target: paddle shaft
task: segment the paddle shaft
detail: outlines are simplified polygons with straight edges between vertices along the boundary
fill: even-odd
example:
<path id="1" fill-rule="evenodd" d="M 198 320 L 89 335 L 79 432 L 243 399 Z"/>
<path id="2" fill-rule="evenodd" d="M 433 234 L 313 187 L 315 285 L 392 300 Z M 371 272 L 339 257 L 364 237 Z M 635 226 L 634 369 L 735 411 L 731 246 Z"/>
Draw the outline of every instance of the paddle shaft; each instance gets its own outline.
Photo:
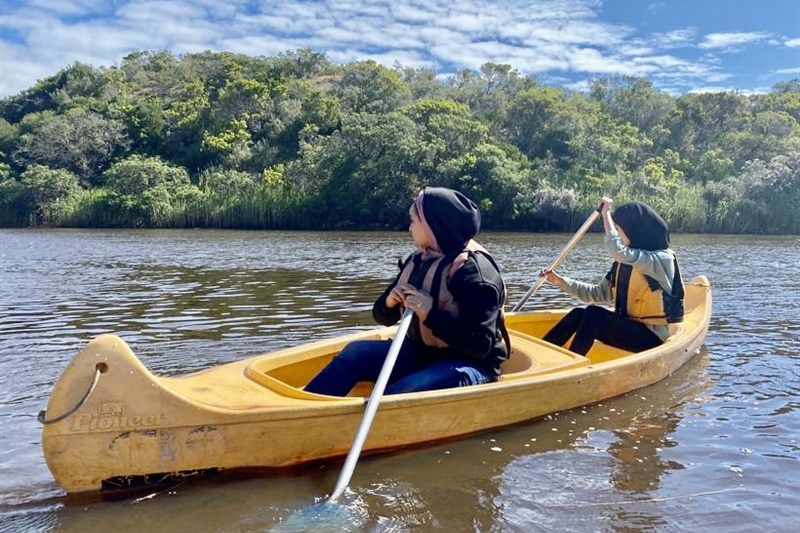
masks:
<path id="1" fill-rule="evenodd" d="M 556 258 L 547 269 L 553 271 L 563 259 L 572 249 L 600 215 L 602 204 L 592 211 L 592 213 L 567 243 Z M 516 304 L 512 310 L 514 312 L 519 311 L 524 305 L 533 293 L 534 294 L 540 287 L 546 278 L 545 276 L 540 276 L 535 283 L 525 294 L 520 301 Z"/>
<path id="2" fill-rule="evenodd" d="M 333 492 L 328 501 L 334 501 L 340 497 L 349 483 L 359 456 L 391 373 L 393 369 L 400 350 L 413 316 L 413 312 L 406 309 L 399 323 L 396 334 L 391 344 L 385 360 L 368 401 L 363 417 L 345 461 Z"/>

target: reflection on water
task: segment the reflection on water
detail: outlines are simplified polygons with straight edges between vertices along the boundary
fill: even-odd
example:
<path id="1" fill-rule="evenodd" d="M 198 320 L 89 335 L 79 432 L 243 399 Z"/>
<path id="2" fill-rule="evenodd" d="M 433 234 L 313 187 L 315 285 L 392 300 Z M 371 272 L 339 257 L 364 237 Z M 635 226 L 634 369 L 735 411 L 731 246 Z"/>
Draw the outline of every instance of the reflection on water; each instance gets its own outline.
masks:
<path id="1" fill-rule="evenodd" d="M 800 243 L 796 237 L 678 236 L 674 237 L 685 277 L 708 274 L 714 290 L 714 315 L 705 349 L 683 369 L 663 382 L 619 398 L 466 439 L 360 460 L 343 506 L 353 531 L 753 531 L 788 532 L 800 527 L 800 368 L 798 364 L 800 296 Z M 93 336 L 110 331 L 122 335 L 148 368 L 162 375 L 182 374 L 285 346 L 372 326 L 371 303 L 396 271 L 392 263 L 410 250 L 405 233 L 319 233 L 190 231 L 74 231 L 0 230 L 0 468 L 0 531 L 107 532 L 110 526 L 135 531 L 279 531 L 330 491 L 340 471 L 337 464 L 269 477 L 209 478 L 123 501 L 75 504 L 63 497 L 44 464 L 35 414 L 44 407 L 53 382 L 75 353 Z M 497 256 L 509 286 L 509 308 L 527 290 L 539 268 L 553 261 L 569 235 L 487 234 L 480 240 Z M 597 235 L 587 235 L 559 270 L 576 278 L 597 279 L 608 267 Z M 529 308 L 575 305 L 568 297 L 546 285 L 528 301 Z"/>

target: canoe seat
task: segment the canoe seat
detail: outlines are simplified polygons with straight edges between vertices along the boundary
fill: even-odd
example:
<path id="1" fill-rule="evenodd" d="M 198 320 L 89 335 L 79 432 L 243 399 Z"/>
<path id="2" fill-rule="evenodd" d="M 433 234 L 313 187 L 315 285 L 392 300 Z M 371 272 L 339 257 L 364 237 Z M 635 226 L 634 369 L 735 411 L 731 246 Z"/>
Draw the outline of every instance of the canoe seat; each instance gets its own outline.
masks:
<path id="1" fill-rule="evenodd" d="M 510 357 L 501 363 L 500 370 L 501 368 L 501 375 L 506 375 L 527 370 L 530 369 L 533 364 L 530 356 L 518 349 L 512 343 L 512 351 Z"/>
<path id="2" fill-rule="evenodd" d="M 525 376 L 536 375 L 586 366 L 590 364 L 587 358 L 569 351 L 565 349 L 545 342 L 533 336 L 518 332 L 511 332 L 511 341 L 512 351 L 510 357 L 501 364 L 501 381 L 519 378 Z"/>

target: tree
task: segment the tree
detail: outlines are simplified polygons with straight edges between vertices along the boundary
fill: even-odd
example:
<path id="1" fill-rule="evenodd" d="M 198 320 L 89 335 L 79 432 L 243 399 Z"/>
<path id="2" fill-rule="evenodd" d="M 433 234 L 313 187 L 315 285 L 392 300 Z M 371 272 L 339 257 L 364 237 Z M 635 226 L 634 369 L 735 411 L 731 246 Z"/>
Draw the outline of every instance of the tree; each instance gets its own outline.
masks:
<path id="1" fill-rule="evenodd" d="M 483 223 L 495 228 L 511 228 L 519 211 L 515 203 L 518 197 L 528 194 L 528 183 L 529 173 L 519 162 L 512 159 L 506 151 L 498 146 L 490 144 L 481 144 L 442 165 L 438 172 L 442 179 L 438 184 L 460 190 L 475 202 L 481 210 Z"/>
<path id="2" fill-rule="evenodd" d="M 188 174 L 184 169 L 170 165 L 157 158 L 133 155 L 113 164 L 105 174 L 106 185 L 110 192 L 109 196 L 110 206 L 114 213 L 118 225 L 127 226 L 163 226 L 183 214 L 185 199 L 197 195 L 198 191 L 190 182 Z"/>
<path id="3" fill-rule="evenodd" d="M 721 141 L 728 132 L 738 131 L 745 127 L 750 117 L 748 102 L 744 96 L 731 92 L 719 93 L 685 94 L 677 99 L 670 127 L 671 134 L 670 143 L 671 147 L 682 154 L 685 159 L 696 160 L 700 154 L 721 146 Z"/>
<path id="4" fill-rule="evenodd" d="M 421 140 L 419 129 L 409 118 L 399 113 L 390 113 L 378 115 L 361 113 L 351 115 L 345 119 L 341 129 L 329 137 L 321 137 L 303 148 L 302 161 L 291 170 L 301 181 L 309 186 L 325 209 L 320 211 L 320 217 L 329 225 L 343 227 L 401 227 L 406 223 L 408 204 L 420 187 L 419 170 L 426 153 L 426 146 Z"/>
<path id="5" fill-rule="evenodd" d="M 394 111 L 398 109 L 409 101 L 411 94 L 410 88 L 407 83 L 403 82 L 397 72 L 379 65 L 374 61 L 370 60 L 351 63 L 345 67 L 334 91 L 335 95 L 340 98 L 344 107 L 354 113 L 366 112 L 373 113 L 384 113 Z"/>
<path id="6" fill-rule="evenodd" d="M 449 100 L 421 100 L 403 109 L 402 112 L 420 126 L 421 137 L 426 146 L 426 155 L 422 177 L 431 180 L 437 179 L 440 166 L 450 160 L 458 158 L 481 144 L 489 141 L 489 132 L 486 126 L 473 118 L 468 107 L 464 104 Z"/>
<path id="7" fill-rule="evenodd" d="M 23 166 L 42 165 L 54 168 L 62 168 L 74 173 L 84 186 L 97 185 L 101 183 L 100 176 L 116 155 L 127 149 L 129 142 L 124 126 L 119 120 L 107 119 L 95 112 L 84 109 L 74 109 L 65 114 L 35 114 L 36 120 L 23 120 L 23 130 L 16 150 L 13 155 L 14 160 Z"/>
<path id="8" fill-rule="evenodd" d="M 281 52 L 275 57 L 271 59 L 270 63 L 277 75 L 285 79 L 306 79 L 313 78 L 322 74 L 331 68 L 331 64 L 324 52 L 316 52 L 308 48 L 303 48 L 298 50 Z"/>
<path id="9" fill-rule="evenodd" d="M 29 221 L 29 215 L 31 208 L 30 196 L 26 194 L 24 187 L 20 182 L 10 177 L 10 167 L 6 164 L 0 162 L 0 226 L 21 226 L 26 225 Z"/>
<path id="10" fill-rule="evenodd" d="M 735 171 L 735 166 L 733 161 L 724 150 L 715 148 L 702 153 L 694 167 L 694 172 L 692 180 L 700 182 L 704 185 L 710 182 L 717 182 L 734 175 Z"/>
<path id="11" fill-rule="evenodd" d="M 649 137 L 658 147 L 665 142 L 671 115 L 674 113 L 676 105 L 675 100 L 671 95 L 654 91 L 652 81 L 630 76 L 616 76 L 597 79 L 590 86 L 589 98 L 599 103 L 602 111 L 623 124 L 628 123 Z"/>
<path id="12" fill-rule="evenodd" d="M 100 96 L 105 82 L 102 71 L 88 65 L 77 62 L 72 65 L 60 71 L 55 75 L 42 79 L 31 88 L 24 91 L 18 95 L 0 101 L 0 116 L 12 123 L 18 123 L 28 114 L 46 111 L 56 111 L 63 112 L 76 107 L 86 107 L 92 104 L 96 98 Z"/>
<path id="13" fill-rule="evenodd" d="M 792 116 L 784 111 L 776 111 L 767 110 L 754 113 L 741 130 L 725 132 L 720 139 L 720 145 L 733 162 L 734 168 L 743 168 L 746 162 L 757 159 L 769 160 L 778 155 L 788 153 L 800 139 L 800 126 Z"/>
<path id="14" fill-rule="evenodd" d="M 409 85 L 412 100 L 430 99 L 447 98 L 445 87 L 436 80 L 436 73 L 433 69 L 422 67 L 418 68 L 408 67 L 397 65 L 395 69 L 400 75 L 402 80 Z"/>
<path id="15" fill-rule="evenodd" d="M 760 95 L 755 95 L 753 99 L 758 107 L 757 110 L 766 109 L 778 112 L 785 112 L 792 116 L 796 122 L 800 123 L 800 78 L 795 78 L 789 81 L 776 83 L 772 91 L 768 93 Z"/>
<path id="16" fill-rule="evenodd" d="M 32 165 L 22 173 L 20 183 L 30 202 L 30 210 L 34 215 L 36 224 L 53 225 L 59 225 L 69 214 L 69 202 L 81 192 L 81 188 L 75 175 L 66 169 L 53 169 L 40 165 Z"/>
<path id="17" fill-rule="evenodd" d="M 713 93 L 676 96 L 654 90 L 651 80 L 626 76 L 596 79 L 587 93 L 541 84 L 533 77 L 522 77 L 509 64 L 488 63 L 450 75 L 444 84 L 430 68 L 384 67 L 371 60 L 333 66 L 323 54 L 304 48 L 270 57 L 208 51 L 178 56 L 164 50 L 133 52 L 114 67 L 97 69 L 77 63 L 0 102 L 0 225 L 33 223 L 155 226 L 188 224 L 259 228 L 322 227 L 405 227 L 407 203 L 422 185 L 444 185 L 463 189 L 482 205 L 485 225 L 513 229 L 575 229 L 600 194 L 611 194 L 620 200 L 643 198 L 658 204 L 671 223 L 695 231 L 792 231 L 796 204 L 792 164 L 780 161 L 800 151 L 800 78 L 780 83 L 764 94 Z M 67 185 L 70 174 L 82 185 L 77 192 Z M 770 194 L 768 183 L 782 191 Z M 62 190 L 52 198 L 44 193 Z"/>
<path id="18" fill-rule="evenodd" d="M 566 100 L 565 94 L 556 89 L 545 87 L 534 87 L 519 92 L 510 103 L 505 124 L 509 141 L 516 146 L 531 159 L 543 158 L 550 154 L 560 162 L 569 156 L 569 140 L 577 115 L 575 107 Z"/>
<path id="19" fill-rule="evenodd" d="M 199 181 L 199 185 L 201 189 L 209 193 L 218 197 L 224 201 L 228 201 L 246 197 L 252 195 L 255 191 L 258 184 L 254 176 L 248 173 L 234 170 L 229 170 L 209 169 L 201 174 Z"/>
<path id="20" fill-rule="evenodd" d="M 8 122 L 8 121 L 0 117 L 0 158 L 4 159 L 13 151 L 15 146 L 18 141 L 18 127 Z"/>

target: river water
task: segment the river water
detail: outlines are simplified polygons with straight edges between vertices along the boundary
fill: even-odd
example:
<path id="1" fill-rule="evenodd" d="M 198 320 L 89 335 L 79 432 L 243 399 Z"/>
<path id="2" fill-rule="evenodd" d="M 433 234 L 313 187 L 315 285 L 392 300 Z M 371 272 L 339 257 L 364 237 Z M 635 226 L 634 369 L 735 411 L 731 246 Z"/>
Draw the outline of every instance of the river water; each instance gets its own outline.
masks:
<path id="1" fill-rule="evenodd" d="M 798 237 L 675 235 L 672 242 L 681 259 L 684 279 L 705 273 L 713 286 L 714 312 L 704 349 L 679 372 L 660 383 L 618 398 L 473 437 L 359 461 L 343 504 L 347 521 L 313 523 L 312 531 L 395 532 L 630 532 L 639 531 L 788 533 L 800 530 L 800 244 Z M 93 336 L 111 331 L 125 338 L 146 366 L 160 376 L 186 373 L 298 343 L 372 326 L 371 303 L 395 273 L 395 259 L 411 251 L 408 233 L 173 231 L 0 230 L 0 532 L 99 532 L 115 529 L 132 532 L 248 532 L 277 530 L 330 493 L 340 470 L 337 464 L 273 476 L 205 479 L 119 501 L 83 501 L 67 498 L 48 472 L 40 447 L 41 429 L 35 415 L 45 407 L 50 389 L 67 363 Z M 556 258 L 569 234 L 484 233 L 478 239 L 494 253 L 509 285 L 509 308 L 520 299 L 534 280 L 533 274 Z M 598 233 L 585 236 L 559 268 L 563 274 L 584 279 L 598 279 L 609 265 Z M 529 299 L 526 309 L 577 304 L 547 284 Z"/>

